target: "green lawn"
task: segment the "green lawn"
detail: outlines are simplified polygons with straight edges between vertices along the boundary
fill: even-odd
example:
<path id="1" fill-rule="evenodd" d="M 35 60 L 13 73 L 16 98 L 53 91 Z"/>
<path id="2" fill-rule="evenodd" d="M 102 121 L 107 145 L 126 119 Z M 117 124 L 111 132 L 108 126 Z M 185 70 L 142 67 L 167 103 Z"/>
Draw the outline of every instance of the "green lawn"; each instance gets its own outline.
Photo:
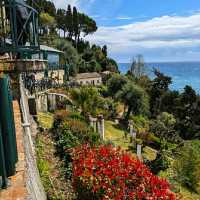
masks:
<path id="1" fill-rule="evenodd" d="M 117 126 L 114 122 L 110 121 L 105 121 L 105 140 L 110 141 L 112 141 L 116 146 L 120 146 L 122 149 L 127 150 L 128 150 L 128 146 L 130 145 L 130 137 L 125 138 L 125 131 Z"/>
<path id="2" fill-rule="evenodd" d="M 37 116 L 38 116 L 38 120 L 41 127 L 42 126 L 43 128 L 50 129 L 52 127 L 53 123 L 53 115 L 52 113 L 48 113 L 47 111 L 47 113 L 39 112 Z"/>
<path id="3" fill-rule="evenodd" d="M 122 149 L 126 150 L 130 149 L 128 148 L 131 144 L 130 143 L 130 137 L 128 131 L 127 134 L 127 138 L 125 138 L 125 131 L 117 126 L 114 122 L 110 121 L 105 121 L 105 140 L 110 141 L 112 141 L 116 146 L 120 146 Z M 144 148 L 143 149 L 143 156 L 149 160 L 154 160 L 156 157 L 157 151 L 147 146 Z"/>

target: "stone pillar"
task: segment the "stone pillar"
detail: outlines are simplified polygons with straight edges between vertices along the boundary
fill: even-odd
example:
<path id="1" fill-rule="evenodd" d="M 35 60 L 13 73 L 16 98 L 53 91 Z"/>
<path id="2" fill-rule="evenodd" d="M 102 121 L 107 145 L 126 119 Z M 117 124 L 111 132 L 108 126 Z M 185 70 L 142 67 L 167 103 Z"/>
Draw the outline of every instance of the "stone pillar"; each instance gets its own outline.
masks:
<path id="1" fill-rule="evenodd" d="M 45 94 L 41 96 L 40 100 L 41 102 L 40 103 L 41 107 L 41 111 L 44 112 L 48 112 L 48 98 L 46 94 Z"/>
<path id="2" fill-rule="evenodd" d="M 137 144 L 137 156 L 139 160 L 142 160 L 142 145 L 141 144 Z"/>
<path id="3" fill-rule="evenodd" d="M 52 95 L 52 104 L 53 102 L 52 108 L 54 112 L 57 108 L 56 99 L 56 95 Z"/>
<path id="4" fill-rule="evenodd" d="M 97 118 L 93 118 L 93 124 L 94 132 L 97 132 Z"/>
<path id="5" fill-rule="evenodd" d="M 132 124 L 128 125 L 130 126 L 130 133 L 134 147 L 136 146 L 136 140 L 137 134 L 135 130 L 134 129 Z"/>
<path id="6" fill-rule="evenodd" d="M 97 118 L 94 118 L 90 116 L 89 119 L 91 128 L 92 126 L 95 133 L 97 130 Z"/>
<path id="7" fill-rule="evenodd" d="M 103 140 L 104 140 L 105 136 L 105 127 L 103 115 L 99 115 L 98 118 L 98 123 L 97 121 L 98 125 L 98 132 Z"/>
<path id="8" fill-rule="evenodd" d="M 41 108 L 40 101 L 40 96 L 36 95 L 36 107 L 38 112 L 40 112 L 40 106 Z"/>
<path id="9" fill-rule="evenodd" d="M 48 95 L 48 101 L 49 103 L 48 108 L 49 106 L 48 110 L 51 111 L 55 111 L 56 109 L 56 95 L 52 94 L 48 94 L 47 97 Z"/>

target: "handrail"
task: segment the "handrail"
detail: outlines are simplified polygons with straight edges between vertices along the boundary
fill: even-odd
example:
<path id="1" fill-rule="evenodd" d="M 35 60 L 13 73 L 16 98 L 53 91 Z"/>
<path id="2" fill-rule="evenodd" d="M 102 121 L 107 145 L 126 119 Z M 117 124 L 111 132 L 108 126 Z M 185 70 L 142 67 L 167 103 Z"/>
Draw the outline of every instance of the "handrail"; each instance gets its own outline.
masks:
<path id="1" fill-rule="evenodd" d="M 27 96 L 25 93 L 25 89 L 22 78 L 22 76 L 20 73 L 20 81 L 19 79 L 20 85 L 20 89 L 21 97 L 20 102 L 22 114 L 23 122 L 24 134 L 24 138 L 25 154 L 27 163 L 27 188 L 29 192 L 30 196 L 32 200 L 47 200 L 46 195 L 42 184 L 40 178 L 35 157 L 35 151 L 32 138 L 31 135 L 31 127 L 29 110 L 27 102 Z"/>
<path id="2" fill-rule="evenodd" d="M 27 110 L 29 110 L 25 102 L 25 97 L 24 86 L 21 75 L 20 76 L 20 92 L 21 96 L 20 103 L 22 111 L 23 122 L 23 126 L 26 130 L 26 132 L 29 138 L 29 143 L 30 141 L 32 151 L 34 152 L 33 143 L 31 136 L 30 124 Z"/>

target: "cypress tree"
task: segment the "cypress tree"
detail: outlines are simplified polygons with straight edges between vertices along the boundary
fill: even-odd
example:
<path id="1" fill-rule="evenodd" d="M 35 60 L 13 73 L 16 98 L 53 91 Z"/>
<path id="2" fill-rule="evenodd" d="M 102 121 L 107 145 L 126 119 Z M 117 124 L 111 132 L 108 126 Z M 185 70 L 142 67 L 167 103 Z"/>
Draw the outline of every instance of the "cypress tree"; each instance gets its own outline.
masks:
<path id="1" fill-rule="evenodd" d="M 78 13 L 76 7 L 73 7 L 73 32 L 75 37 L 75 41 L 77 45 L 77 41 L 79 33 L 79 22 Z"/>
<path id="2" fill-rule="evenodd" d="M 68 32 L 68 36 L 71 40 L 72 39 L 73 33 L 73 17 L 71 7 L 72 6 L 68 5 L 66 16 L 66 18 L 65 22 L 66 28 Z"/>
<path id="3" fill-rule="evenodd" d="M 102 53 L 103 53 L 106 58 L 107 56 L 107 46 L 105 44 L 102 49 Z"/>

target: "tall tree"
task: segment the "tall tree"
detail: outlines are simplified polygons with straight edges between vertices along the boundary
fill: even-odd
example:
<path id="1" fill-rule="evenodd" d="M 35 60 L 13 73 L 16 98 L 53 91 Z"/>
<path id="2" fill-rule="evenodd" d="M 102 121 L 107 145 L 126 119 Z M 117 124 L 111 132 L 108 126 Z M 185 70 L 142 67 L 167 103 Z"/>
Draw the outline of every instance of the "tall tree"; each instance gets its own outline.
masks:
<path id="1" fill-rule="evenodd" d="M 71 40 L 72 39 L 73 33 L 73 16 L 72 12 L 71 7 L 72 6 L 68 5 L 65 19 L 66 30 L 68 31 L 68 36 Z"/>
<path id="2" fill-rule="evenodd" d="M 102 48 L 102 51 L 105 57 L 107 57 L 107 46 L 105 44 Z"/>
<path id="3" fill-rule="evenodd" d="M 131 113 L 132 113 L 135 115 L 144 115 L 148 114 L 149 110 L 149 101 L 148 96 L 144 90 L 140 87 L 131 82 L 128 82 L 116 95 L 117 98 L 123 102 L 128 109 L 125 115 L 125 119 L 127 122 Z"/>
<path id="4" fill-rule="evenodd" d="M 76 40 L 80 38 L 78 36 L 79 34 L 79 18 L 78 14 L 77 9 L 76 7 L 73 7 L 73 31 L 75 39 L 76 46 L 78 41 Z"/>
<path id="5" fill-rule="evenodd" d="M 167 76 L 155 69 L 154 72 L 156 78 L 152 81 L 151 86 L 148 90 L 150 95 L 150 107 L 151 113 L 153 117 L 158 116 L 156 115 L 160 114 L 161 105 L 162 95 L 163 95 L 169 90 L 169 86 L 172 82 L 172 78 Z"/>
<path id="6" fill-rule="evenodd" d="M 114 75 L 109 79 L 108 84 L 108 91 L 109 95 L 113 97 L 114 99 L 116 94 L 116 93 L 121 90 L 128 81 L 127 77 L 124 76 L 119 74 L 116 74 Z"/>
<path id="7" fill-rule="evenodd" d="M 65 20 L 66 12 L 64 9 L 58 9 L 57 12 L 56 17 L 57 23 L 57 27 L 60 31 L 60 29 L 64 32 L 64 36 L 65 36 L 66 28 Z"/>
<path id="8" fill-rule="evenodd" d="M 79 35 L 81 32 L 85 35 L 83 36 L 88 36 L 86 35 L 91 34 L 97 31 L 97 27 L 96 23 L 93 19 L 86 15 L 82 13 L 79 13 L 79 26 L 80 30 Z M 80 35 L 79 36 L 80 38 Z"/>

